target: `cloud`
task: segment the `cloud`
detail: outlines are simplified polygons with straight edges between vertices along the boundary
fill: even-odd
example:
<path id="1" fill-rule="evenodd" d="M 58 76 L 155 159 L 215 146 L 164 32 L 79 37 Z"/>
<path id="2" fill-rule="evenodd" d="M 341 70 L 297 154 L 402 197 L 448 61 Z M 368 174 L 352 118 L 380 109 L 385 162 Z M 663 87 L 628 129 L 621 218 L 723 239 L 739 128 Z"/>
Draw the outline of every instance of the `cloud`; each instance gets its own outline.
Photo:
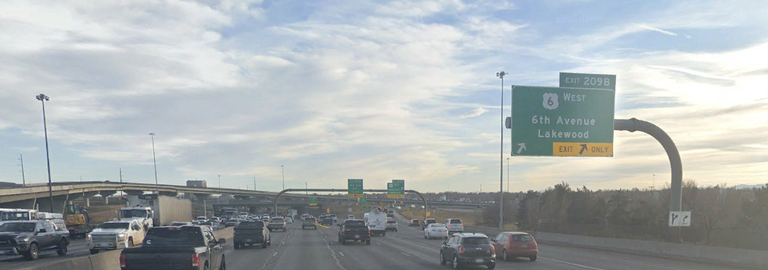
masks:
<path id="1" fill-rule="evenodd" d="M 664 30 L 654 27 L 644 24 L 636 24 L 638 27 L 649 30 L 672 36 L 677 36 L 677 34 L 669 31 Z"/>
<path id="2" fill-rule="evenodd" d="M 616 118 L 637 117 L 657 124 L 671 135 L 681 151 L 686 176 L 717 184 L 726 178 L 745 183 L 765 180 L 765 132 L 754 127 L 768 126 L 765 103 L 768 66 L 757 55 L 768 49 L 768 43 L 756 41 L 727 49 L 707 46 L 691 48 L 678 38 L 659 48 L 640 42 L 623 42 L 634 34 L 650 30 L 670 34 L 696 30 L 697 39 L 724 29 L 739 31 L 760 28 L 759 7 L 743 13 L 711 12 L 732 4 L 715 2 L 679 2 L 653 10 L 600 19 L 599 25 L 575 31 L 550 31 L 548 21 L 507 12 L 511 8 L 529 14 L 552 10 L 550 5 L 449 1 L 338 2 L 326 5 L 262 5 L 262 1 L 200 1 L 136 2 L 132 4 L 63 2 L 0 2 L 0 58 L 0 131 L 14 147 L 28 148 L 28 137 L 40 142 L 40 104 L 31 98 L 42 92 L 52 97 L 46 105 L 52 153 L 73 163 L 55 171 L 64 179 L 81 171 L 93 172 L 92 179 L 103 179 L 126 167 L 139 182 L 153 177 L 149 132 L 154 132 L 160 179 L 179 184 L 188 178 L 212 179 L 221 174 L 224 187 L 250 184 L 255 173 L 260 189 L 281 189 L 280 164 L 285 166 L 287 186 L 341 186 L 346 178 L 364 178 L 368 187 L 383 187 L 385 182 L 404 177 L 413 189 L 475 190 L 475 183 L 498 178 L 499 117 L 485 112 L 498 107 L 496 73 L 505 69 L 515 84 L 555 85 L 558 70 L 618 74 Z M 660 146 L 646 135 L 616 132 L 615 158 L 513 158 L 512 167 L 520 187 L 540 189 L 563 180 L 604 188 L 646 185 L 651 173 L 664 177 L 668 164 Z M 582 1 L 566 1 L 570 8 L 579 8 Z M 511 150 L 505 130 L 505 156 Z M 30 179 L 46 178 L 31 170 Z M 594 19 L 579 23 L 598 24 Z"/>
<path id="3" fill-rule="evenodd" d="M 487 110 L 481 107 L 468 112 L 463 114 L 458 117 L 461 118 L 470 118 L 479 116 L 485 113 Z"/>

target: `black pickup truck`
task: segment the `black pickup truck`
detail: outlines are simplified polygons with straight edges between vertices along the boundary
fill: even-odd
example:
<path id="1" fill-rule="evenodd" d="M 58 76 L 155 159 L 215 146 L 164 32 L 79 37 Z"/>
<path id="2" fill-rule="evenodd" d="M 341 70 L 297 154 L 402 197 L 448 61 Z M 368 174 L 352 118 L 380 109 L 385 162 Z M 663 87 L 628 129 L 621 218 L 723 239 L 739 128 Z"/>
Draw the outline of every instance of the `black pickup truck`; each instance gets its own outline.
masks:
<path id="1" fill-rule="evenodd" d="M 247 221 L 241 222 L 234 228 L 234 237 L 233 241 L 235 250 L 245 246 L 253 246 L 259 244 L 264 248 L 271 244 L 271 238 L 270 231 L 264 223 L 260 221 Z"/>
<path id="2" fill-rule="evenodd" d="M 370 231 L 368 227 L 363 220 L 356 219 L 354 220 L 347 220 L 342 224 L 337 224 L 340 226 L 340 230 L 338 234 L 339 241 L 342 245 L 346 245 L 348 240 L 356 241 L 360 242 L 364 242 L 369 246 L 371 242 Z"/>
<path id="3" fill-rule="evenodd" d="M 57 230 L 57 226 L 49 220 L 36 220 L 34 221 L 9 221 L 0 225 L 0 255 L 8 255 L 13 256 L 22 255 L 29 260 L 34 260 L 38 258 L 39 252 L 47 250 L 56 250 L 59 256 L 63 256 L 67 254 L 67 248 L 69 244 L 69 232 L 64 227 Z"/>
<path id="4" fill-rule="evenodd" d="M 182 269 L 202 270 L 207 269 L 226 269 L 226 265 L 223 245 L 226 241 L 222 238 L 217 240 L 211 232 L 199 226 L 184 226 L 180 227 L 153 227 L 149 229 L 140 248 L 123 249 L 120 258 L 120 266 L 122 270 L 135 269 L 147 270 Z"/>

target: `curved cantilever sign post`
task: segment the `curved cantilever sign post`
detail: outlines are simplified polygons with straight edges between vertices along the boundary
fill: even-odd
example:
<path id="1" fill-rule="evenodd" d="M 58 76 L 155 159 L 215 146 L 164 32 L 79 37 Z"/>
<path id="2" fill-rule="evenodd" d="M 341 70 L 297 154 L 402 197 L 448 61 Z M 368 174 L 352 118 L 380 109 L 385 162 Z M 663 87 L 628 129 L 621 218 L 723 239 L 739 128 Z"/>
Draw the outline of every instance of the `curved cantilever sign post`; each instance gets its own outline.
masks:
<path id="1" fill-rule="evenodd" d="M 277 211 L 278 202 L 281 195 L 288 192 L 348 192 L 348 189 L 296 189 L 290 188 L 292 189 L 286 189 L 281 191 L 275 196 L 274 203 L 274 210 Z M 422 200 L 424 204 L 425 208 L 424 215 L 427 219 L 426 213 L 427 215 L 428 207 L 427 202 L 423 195 L 417 191 L 413 190 L 406 190 L 403 192 L 410 193 L 414 193 L 418 195 Z M 364 189 L 364 192 L 380 192 L 384 193 L 388 191 L 385 189 Z"/>

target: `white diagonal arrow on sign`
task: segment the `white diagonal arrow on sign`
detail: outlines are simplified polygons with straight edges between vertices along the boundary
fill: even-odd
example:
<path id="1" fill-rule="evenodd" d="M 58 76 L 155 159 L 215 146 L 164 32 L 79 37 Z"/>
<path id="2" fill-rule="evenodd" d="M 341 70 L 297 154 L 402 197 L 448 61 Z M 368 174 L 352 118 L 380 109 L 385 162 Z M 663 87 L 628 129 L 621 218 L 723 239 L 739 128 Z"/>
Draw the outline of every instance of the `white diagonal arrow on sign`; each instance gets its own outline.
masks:
<path id="1" fill-rule="evenodd" d="M 518 143 L 519 147 L 517 151 L 517 154 L 520 154 L 523 150 L 527 150 L 526 149 L 525 143 L 519 143 L 519 145 Z"/>

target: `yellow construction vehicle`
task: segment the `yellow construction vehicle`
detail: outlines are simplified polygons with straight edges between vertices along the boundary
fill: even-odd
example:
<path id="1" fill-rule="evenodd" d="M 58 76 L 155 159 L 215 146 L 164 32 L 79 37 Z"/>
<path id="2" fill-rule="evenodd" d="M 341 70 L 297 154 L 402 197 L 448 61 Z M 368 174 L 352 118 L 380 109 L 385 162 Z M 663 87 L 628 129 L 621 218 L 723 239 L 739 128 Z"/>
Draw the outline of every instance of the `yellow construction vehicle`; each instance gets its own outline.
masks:
<path id="1" fill-rule="evenodd" d="M 65 209 L 64 213 L 64 218 L 68 229 L 72 238 L 79 237 L 84 237 L 93 230 L 90 225 L 90 218 L 87 209 L 79 205 L 73 204 L 69 202 Z"/>

